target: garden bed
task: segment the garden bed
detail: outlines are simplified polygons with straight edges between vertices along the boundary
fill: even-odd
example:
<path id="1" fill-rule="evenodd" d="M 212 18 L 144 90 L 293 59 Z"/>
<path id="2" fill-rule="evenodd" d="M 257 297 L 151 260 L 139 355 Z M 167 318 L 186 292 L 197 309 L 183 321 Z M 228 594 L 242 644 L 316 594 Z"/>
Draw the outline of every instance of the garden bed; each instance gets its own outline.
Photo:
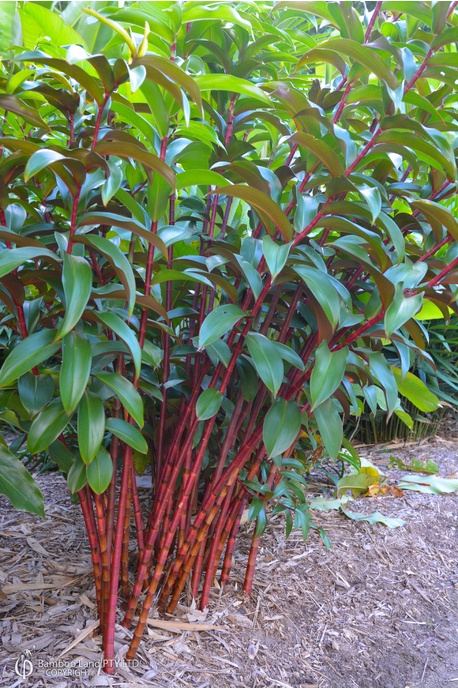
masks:
<path id="1" fill-rule="evenodd" d="M 250 600 L 241 591 L 251 540 L 251 523 L 242 527 L 229 586 L 223 591 L 213 588 L 207 615 L 195 611 L 186 592 L 172 622 L 151 622 L 148 635 L 141 644 L 137 667 L 120 668 L 112 679 L 91 668 L 101 660 L 101 637 L 93 636 L 96 608 L 89 548 L 79 507 L 71 504 L 65 481 L 55 474 L 37 477 L 45 499 L 47 520 L 14 510 L 5 498 L 0 495 L 0 587 L 7 599 L 0 599 L 0 627 L 2 638 L 0 658 L 0 687 L 83 687 L 97 685 L 132 687 L 456 687 L 458 680 L 458 571 L 457 567 L 458 503 L 457 495 L 428 495 L 410 492 L 398 499 L 392 495 L 359 499 L 351 508 L 363 513 L 379 512 L 405 520 L 405 526 L 395 529 L 353 521 L 336 512 L 316 513 L 316 525 L 325 528 L 334 548 L 329 552 L 315 533 L 304 544 L 298 531 L 285 540 L 283 517 L 277 516 L 263 536 Z M 363 454 L 384 471 L 391 453 L 403 458 L 434 459 L 442 476 L 449 476 L 458 470 L 458 434 L 454 426 L 443 425 L 436 440 L 418 445 L 366 447 Z M 84 676 L 45 676 L 40 664 L 59 658 L 74 663 Z M 29 648 L 35 671 L 24 681 L 14 671 L 17 658 Z M 119 659 L 125 654 L 129 633 L 117 625 L 115 647 Z M 401 472 L 390 470 L 390 475 L 401 476 Z M 90 626 L 91 631 L 83 638 L 83 631 Z"/>

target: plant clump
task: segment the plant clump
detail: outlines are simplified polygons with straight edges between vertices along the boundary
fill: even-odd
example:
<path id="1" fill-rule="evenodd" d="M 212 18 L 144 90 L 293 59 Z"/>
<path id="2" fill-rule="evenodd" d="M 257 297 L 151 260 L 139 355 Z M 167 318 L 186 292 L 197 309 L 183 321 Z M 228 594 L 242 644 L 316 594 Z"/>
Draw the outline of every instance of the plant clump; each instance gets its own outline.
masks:
<path id="1" fill-rule="evenodd" d="M 408 425 L 414 423 L 401 398 L 427 414 L 438 408 L 438 397 L 410 370 L 414 357 L 434 367 L 418 315 L 426 305 L 435 305 L 447 320 L 456 307 L 458 224 L 449 203 L 456 191 L 456 77 L 458 28 L 454 2 L 377 2 L 360 14 L 351 3 L 286 2 L 255 3 L 141 2 L 88 10 L 71 1 L 60 15 L 35 2 L 18 3 L 23 36 L 12 43 L 15 3 L 7 3 L 12 25 L 3 32 L 0 77 L 1 148 L 0 171 L 0 295 L 2 314 L 1 419 L 16 430 L 15 446 L 0 445 L 0 488 L 16 507 L 45 515 L 40 490 L 17 456 L 25 448 L 32 457 L 45 452 L 60 468 L 82 509 L 90 543 L 107 672 L 113 672 L 115 622 L 119 596 L 125 601 L 124 625 L 135 629 L 127 659 L 134 658 L 154 600 L 162 611 L 173 612 L 186 582 L 205 608 L 218 570 L 221 587 L 228 581 L 240 522 L 246 507 L 255 526 L 243 589 L 250 594 L 260 538 L 270 514 L 284 513 L 287 535 L 293 526 L 316 530 L 304 490 L 306 470 L 322 456 L 362 469 L 358 455 L 343 433 L 343 419 L 358 418 L 366 405 Z M 149 465 L 153 476 L 148 515 L 142 513 L 136 482 Z M 129 533 L 131 518 L 135 521 L 138 553 L 134 583 L 129 580 Z"/>

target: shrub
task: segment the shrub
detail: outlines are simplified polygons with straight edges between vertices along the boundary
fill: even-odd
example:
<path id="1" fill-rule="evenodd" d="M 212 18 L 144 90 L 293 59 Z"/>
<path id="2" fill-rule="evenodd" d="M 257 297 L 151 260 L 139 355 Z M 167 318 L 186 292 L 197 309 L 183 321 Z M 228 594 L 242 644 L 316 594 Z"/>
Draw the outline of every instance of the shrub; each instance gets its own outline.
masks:
<path id="1" fill-rule="evenodd" d="M 119 584 L 128 603 L 123 624 L 131 626 L 144 587 L 146 594 L 127 659 L 135 656 L 153 599 L 160 594 L 161 610 L 173 611 L 188 576 L 195 596 L 203 579 L 201 606 L 205 606 L 220 561 L 222 585 L 227 582 L 241 516 L 246 506 L 256 523 L 244 588 L 250 593 L 259 540 L 267 522 L 268 509 L 285 513 L 287 534 L 295 523 L 306 534 L 315 527 L 303 489 L 305 467 L 324 451 L 335 461 L 343 444 L 355 466 L 359 458 L 343 435 L 343 418 L 359 414 L 365 401 L 409 423 L 398 393 L 420 408 L 435 409 L 439 401 L 409 369 L 413 355 L 430 362 L 417 313 L 430 302 L 447 315 L 455 306 L 458 223 L 443 201 L 455 194 L 456 48 L 455 3 L 379 3 L 361 16 L 350 3 L 211 3 L 140 3 L 118 8 L 108 5 L 100 14 L 70 2 L 61 16 L 34 2 L 19 7 L 25 51 L 12 46 L 2 62 L 0 105 L 3 113 L 0 172 L 0 295 L 3 305 L 2 419 L 17 428 L 16 453 L 25 442 L 31 456 L 45 451 L 56 461 L 81 505 L 90 541 L 107 670 L 113 671 L 114 628 Z M 0 486 L 16 507 L 43 514 L 43 498 L 31 477 L 5 442 L 0 451 Z M 151 463 L 153 487 L 149 516 L 144 524 L 135 479 Z M 129 524 L 134 513 L 140 559 L 132 589 L 128 570 Z M 382 349 L 390 341 L 396 350 L 397 365 L 389 364 Z M 122 468 L 118 508 L 115 501 L 117 466 Z"/>

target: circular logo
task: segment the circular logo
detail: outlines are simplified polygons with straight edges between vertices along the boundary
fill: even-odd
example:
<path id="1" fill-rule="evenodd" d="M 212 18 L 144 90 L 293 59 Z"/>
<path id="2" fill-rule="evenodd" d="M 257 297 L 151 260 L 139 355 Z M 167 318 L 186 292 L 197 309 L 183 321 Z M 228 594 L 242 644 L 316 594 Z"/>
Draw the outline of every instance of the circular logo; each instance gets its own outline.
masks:
<path id="1" fill-rule="evenodd" d="M 32 662 L 26 655 L 22 654 L 17 660 L 15 666 L 15 673 L 20 677 L 25 680 L 27 678 L 32 674 L 34 669 Z"/>

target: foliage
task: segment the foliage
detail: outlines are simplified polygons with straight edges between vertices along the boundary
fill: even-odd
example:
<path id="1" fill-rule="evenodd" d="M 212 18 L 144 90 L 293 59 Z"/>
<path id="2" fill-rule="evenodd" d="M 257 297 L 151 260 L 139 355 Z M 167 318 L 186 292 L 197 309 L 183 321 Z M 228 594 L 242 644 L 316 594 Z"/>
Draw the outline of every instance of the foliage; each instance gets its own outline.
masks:
<path id="1" fill-rule="evenodd" d="M 361 14 L 349 3 L 296 2 L 181 4 L 166 1 L 123 4 L 68 2 L 61 15 L 47 3 L 17 2 L 17 18 L 3 9 L 5 52 L 0 75 L 0 109 L 3 114 L 0 169 L 0 298 L 2 305 L 1 418 L 25 435 L 30 454 L 47 451 L 66 476 L 71 492 L 78 495 L 90 539 L 107 670 L 112 672 L 118 584 L 128 602 L 124 625 L 131 626 L 144 585 L 147 591 L 127 658 L 134 658 L 155 596 L 160 593 L 160 608 L 172 612 L 189 576 L 194 596 L 204 578 L 200 604 L 204 608 L 221 558 L 221 584 L 227 583 L 238 528 L 247 501 L 256 524 L 244 588 L 250 594 L 259 540 L 271 512 L 285 512 L 288 534 L 295 522 L 305 537 L 315 526 L 304 491 L 303 475 L 316 453 L 340 460 L 342 443 L 357 466 L 357 455 L 343 435 L 343 419 L 360 414 L 364 405 L 410 420 L 398 394 L 430 413 L 440 401 L 409 369 L 414 358 L 434 366 L 417 313 L 431 303 L 447 318 L 456 305 L 458 223 L 447 200 L 456 193 L 456 3 L 381 3 Z M 155 489 L 147 524 L 143 524 L 133 466 L 143 468 L 150 461 Z M 129 587 L 128 558 L 130 512 L 134 512 L 139 554 L 135 585 Z M 37 489 L 29 490 L 27 509 L 43 512 Z M 123 467 L 115 521 L 116 467 Z M 0 490 L 14 499 L 14 492 L 2 478 Z M 5 461 L 18 468 L 17 459 L 5 449 Z M 383 349 L 392 343 L 395 361 Z"/>

